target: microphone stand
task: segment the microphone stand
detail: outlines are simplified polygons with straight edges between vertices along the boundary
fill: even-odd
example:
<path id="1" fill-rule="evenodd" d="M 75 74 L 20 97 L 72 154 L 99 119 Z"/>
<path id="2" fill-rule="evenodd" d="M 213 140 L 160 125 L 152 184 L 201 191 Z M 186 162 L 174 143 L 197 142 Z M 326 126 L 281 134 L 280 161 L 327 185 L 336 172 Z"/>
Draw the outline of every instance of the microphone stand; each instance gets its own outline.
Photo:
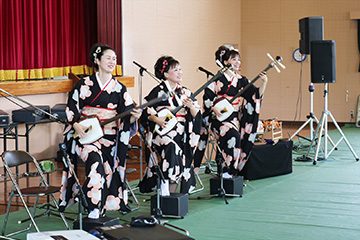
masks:
<path id="1" fill-rule="evenodd" d="M 161 218 L 165 215 L 162 214 L 160 199 L 161 199 L 160 190 L 161 192 L 161 182 L 165 183 L 165 178 L 162 171 L 160 167 L 153 157 L 154 152 L 155 154 L 157 153 L 155 149 L 148 145 L 146 141 L 144 141 L 145 145 L 147 146 L 150 151 L 150 160 L 155 168 L 157 176 L 156 195 L 156 207 L 154 217 L 159 220 Z M 144 134 L 144 129 L 140 124 L 139 128 L 139 132 L 142 138 L 142 139 L 146 139 Z"/>
<path id="2" fill-rule="evenodd" d="M 206 140 L 205 147 L 207 144 L 211 144 L 211 150 L 207 150 L 206 155 L 206 164 L 204 172 L 207 174 L 209 174 L 213 172 L 215 172 L 216 171 L 212 169 L 211 162 L 211 157 L 213 154 L 214 150 L 216 150 L 215 143 L 212 141 L 208 142 L 210 141 L 207 139 Z M 198 69 L 206 74 L 206 78 L 208 82 L 210 76 L 214 76 L 215 75 L 211 72 L 201 67 L 198 67 Z M 202 127 L 204 128 L 207 127 L 203 125 Z"/>
<path id="3" fill-rule="evenodd" d="M 78 211 L 79 225 L 79 229 L 82 230 L 83 228 L 82 205 L 86 208 L 84 209 L 88 209 L 88 204 L 86 198 L 79 180 L 75 171 L 73 167 L 69 158 L 68 157 L 66 144 L 65 143 L 61 143 L 60 145 L 59 143 L 59 147 L 62 152 L 63 155 L 62 160 L 63 158 L 64 167 L 69 170 L 69 174 L 73 176 L 75 180 L 76 187 L 78 190 L 77 196 L 79 200 Z"/>
<path id="4" fill-rule="evenodd" d="M 143 72 L 147 70 L 139 64 L 134 61 L 133 62 L 134 64 L 139 67 L 138 83 L 139 97 L 139 105 L 143 104 L 142 103 L 142 82 Z M 141 141 L 142 140 L 144 141 L 146 139 L 142 139 L 142 137 L 140 134 L 139 144 L 140 148 L 139 156 L 140 166 L 140 180 L 143 176 L 143 153 Z"/>
<path id="5" fill-rule="evenodd" d="M 153 153 L 159 155 L 156 150 L 151 147 L 153 146 L 149 146 L 145 140 L 144 142 L 146 146 L 147 146 L 150 151 L 150 160 L 153 164 L 156 170 L 157 178 L 156 202 L 156 206 L 155 213 L 153 216 L 157 221 L 160 225 L 166 226 L 166 225 L 175 229 L 183 232 L 188 236 L 189 236 L 189 232 L 187 230 L 174 225 L 167 222 L 161 222 L 161 218 L 180 218 L 182 219 L 183 217 L 167 215 L 162 214 L 161 203 L 161 197 L 160 193 L 161 189 L 161 180 L 164 184 L 165 182 L 165 178 L 161 169 L 157 162 L 155 165 L 155 161 L 153 157 Z M 143 139 L 146 139 L 144 135 L 144 129 L 141 125 L 139 128 L 139 132 Z M 150 206 L 151 208 L 151 203 Z"/>
<path id="6" fill-rule="evenodd" d="M 198 67 L 198 70 L 204 72 L 206 74 L 207 78 L 208 80 L 210 76 L 214 76 L 215 75 L 211 72 L 207 70 L 202 67 Z"/>
<path id="7" fill-rule="evenodd" d="M 155 75 L 150 72 L 144 67 L 135 61 L 133 61 L 134 64 L 140 68 L 139 71 L 139 73 L 143 74 L 144 71 L 151 77 L 156 81 L 159 83 L 163 82 L 162 81 L 158 79 Z M 170 92 L 170 89 L 169 90 Z"/>

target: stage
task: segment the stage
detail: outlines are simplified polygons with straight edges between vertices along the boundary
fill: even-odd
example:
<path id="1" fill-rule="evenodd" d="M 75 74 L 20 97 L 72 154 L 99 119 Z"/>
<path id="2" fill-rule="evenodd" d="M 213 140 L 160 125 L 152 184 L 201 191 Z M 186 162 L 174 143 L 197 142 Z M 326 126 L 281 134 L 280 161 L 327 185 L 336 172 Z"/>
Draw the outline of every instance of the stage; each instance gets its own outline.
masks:
<path id="1" fill-rule="evenodd" d="M 170 223 L 189 231 L 193 238 L 202 240 L 237 239 L 256 240 L 260 239 L 295 240 L 312 240 L 325 239 L 329 240 L 348 239 L 358 240 L 360 232 L 360 162 L 356 162 L 353 156 L 343 141 L 339 146 L 337 151 L 333 152 L 327 160 L 318 162 L 315 166 L 310 162 L 301 162 L 293 161 L 292 173 L 284 175 L 249 181 L 245 181 L 244 193 L 242 198 L 228 198 L 230 204 L 226 205 L 222 199 L 217 198 L 197 200 L 197 196 L 207 197 L 209 193 L 209 180 L 211 176 L 202 172 L 200 176 L 205 186 L 205 190 L 190 196 L 189 207 L 189 213 L 182 219 L 169 219 Z M 131 217 L 148 214 L 150 210 L 149 206 L 150 202 L 141 201 L 150 197 L 150 195 L 137 195 L 141 203 L 140 209 L 123 216 L 116 212 L 108 212 L 108 216 L 120 217 L 122 223 L 129 222 Z M 360 129 L 352 126 L 346 126 L 342 129 L 355 150 L 359 155 L 360 143 Z M 36 220 L 41 230 L 60 230 L 63 226 L 58 218 L 52 216 Z M 18 211 L 10 215 L 10 221 L 14 224 L 9 224 L 8 231 L 18 228 L 16 220 L 25 217 L 24 211 Z M 331 136 L 337 139 L 337 131 L 330 131 Z M 24 234 L 19 235 L 19 239 L 26 239 Z M 75 206 L 69 210 L 76 212 L 77 208 Z M 298 156 L 294 151 L 293 160 Z M 73 217 L 77 215 L 68 214 Z"/>

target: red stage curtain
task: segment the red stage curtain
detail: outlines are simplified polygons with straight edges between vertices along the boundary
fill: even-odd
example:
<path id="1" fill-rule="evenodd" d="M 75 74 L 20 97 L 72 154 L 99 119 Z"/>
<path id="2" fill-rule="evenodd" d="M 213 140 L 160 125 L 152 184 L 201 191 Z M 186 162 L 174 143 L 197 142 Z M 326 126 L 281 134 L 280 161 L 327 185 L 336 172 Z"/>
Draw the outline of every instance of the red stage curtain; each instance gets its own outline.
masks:
<path id="1" fill-rule="evenodd" d="M 35 79 L 40 79 L 66 75 L 70 72 L 77 74 L 86 74 L 91 70 L 86 66 L 88 62 L 88 52 L 91 45 L 97 41 L 97 25 L 96 0 L 0 0 L 0 30 L 1 34 L 0 39 L 0 80 Z"/>
<path id="2" fill-rule="evenodd" d="M 122 0 L 97 0 L 97 13 L 98 19 L 97 17 L 98 31 L 98 40 L 99 42 L 107 44 L 115 49 L 117 56 L 117 61 L 118 65 L 116 69 L 116 75 L 122 75 L 122 71 L 121 67 L 122 63 L 122 35 L 121 14 L 122 8 L 121 10 Z"/>

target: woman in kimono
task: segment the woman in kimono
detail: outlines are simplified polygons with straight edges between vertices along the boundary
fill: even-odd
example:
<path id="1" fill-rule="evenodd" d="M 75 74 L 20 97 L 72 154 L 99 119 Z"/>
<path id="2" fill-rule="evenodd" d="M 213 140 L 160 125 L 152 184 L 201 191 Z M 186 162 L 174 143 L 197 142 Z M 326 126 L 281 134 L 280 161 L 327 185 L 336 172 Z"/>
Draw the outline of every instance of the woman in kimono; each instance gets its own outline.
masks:
<path id="1" fill-rule="evenodd" d="M 143 192 L 149 192 L 156 184 L 156 177 L 154 167 L 159 164 L 165 180 L 161 182 L 161 195 L 164 196 L 176 191 L 177 186 L 181 181 L 181 187 L 180 192 L 185 193 L 189 192 L 195 185 L 195 179 L 192 166 L 193 154 L 198 143 L 201 125 L 201 113 L 199 104 L 193 96 L 192 92 L 181 84 L 183 73 L 179 62 L 170 56 L 162 56 L 157 61 L 154 67 L 155 71 L 155 76 L 163 82 L 153 88 L 145 98 L 146 102 L 160 97 L 165 93 L 170 96 L 168 99 L 152 106 L 143 111 L 143 119 L 145 119 L 146 135 L 146 142 L 148 147 L 153 149 L 144 178 L 140 184 L 140 187 Z M 181 105 L 184 107 L 174 115 L 178 123 L 169 131 L 163 134 L 156 129 L 163 129 L 167 127 L 167 121 L 166 117 L 161 117 L 157 115 L 160 110 L 165 109 L 172 110 Z M 157 157 L 161 157 L 159 163 L 157 161 Z"/>
<path id="2" fill-rule="evenodd" d="M 242 170 L 251 151 L 255 140 L 261 100 L 267 84 L 267 77 L 265 73 L 260 73 L 260 79 L 251 86 L 239 97 L 232 102 L 235 111 L 226 119 L 220 122 L 216 117 L 222 115 L 215 106 L 218 101 L 223 98 L 230 100 L 250 82 L 245 76 L 240 74 L 240 55 L 237 49 L 227 45 L 224 45 L 219 47 L 215 54 L 215 59 L 219 61 L 225 66 L 231 67 L 216 81 L 208 86 L 203 96 L 204 109 L 203 118 L 203 125 L 200 142 L 195 155 L 196 168 L 198 167 L 204 155 L 205 149 L 207 144 L 209 131 L 217 142 L 219 149 L 216 159 L 219 166 L 223 173 L 223 178 L 230 178 L 237 175 Z"/>
<path id="3" fill-rule="evenodd" d="M 82 187 L 87 202 L 88 218 L 97 219 L 107 210 L 119 210 L 123 212 L 129 211 L 127 204 L 127 191 L 124 183 L 126 163 L 126 154 L 130 137 L 131 123 L 135 121 L 140 115 L 139 110 L 133 110 L 131 115 L 109 123 L 103 126 L 104 136 L 94 142 L 87 144 L 81 144 L 77 135 L 81 138 L 86 137 L 87 131 L 85 127 L 81 124 L 81 120 L 89 116 L 95 116 L 101 121 L 108 119 L 117 115 L 134 107 L 133 101 L 125 86 L 117 80 L 111 75 L 117 64 L 115 51 L 111 47 L 99 44 L 95 44 L 90 51 L 90 59 L 94 66 L 95 70 L 94 74 L 80 80 L 69 94 L 66 110 L 68 124 L 65 130 L 65 142 L 67 147 L 67 151 L 73 164 L 77 165 L 78 160 L 84 161 L 85 167 L 85 173 L 86 179 Z M 77 191 L 74 185 L 75 181 L 73 176 L 68 176 L 68 172 L 64 171 L 63 175 L 60 199 L 60 204 L 62 211 L 70 201 L 72 203 Z"/>

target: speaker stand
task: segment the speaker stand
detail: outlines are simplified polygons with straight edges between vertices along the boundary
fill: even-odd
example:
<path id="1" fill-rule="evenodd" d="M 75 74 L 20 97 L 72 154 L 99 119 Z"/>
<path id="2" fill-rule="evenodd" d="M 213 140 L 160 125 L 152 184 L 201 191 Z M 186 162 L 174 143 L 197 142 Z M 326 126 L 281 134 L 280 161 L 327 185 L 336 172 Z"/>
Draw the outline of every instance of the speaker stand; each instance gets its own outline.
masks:
<path id="1" fill-rule="evenodd" d="M 310 130 L 310 139 L 304 138 L 309 141 L 310 141 L 313 139 L 314 131 L 313 122 L 315 119 L 316 123 L 320 123 L 319 122 L 315 115 L 313 111 L 313 100 L 314 86 L 311 82 L 308 89 L 310 93 L 310 111 L 309 115 L 307 115 L 308 120 L 288 139 L 291 140 L 301 132 L 305 127 L 306 126 L 309 124 Z"/>
<path id="2" fill-rule="evenodd" d="M 318 126 L 319 125 L 319 121 L 315 115 L 314 112 L 314 92 L 315 88 L 313 83 L 310 83 L 308 90 L 310 93 L 310 111 L 308 116 L 307 114 L 307 121 L 301 125 L 299 129 L 297 129 L 295 133 L 288 139 L 291 140 L 296 136 L 304 139 L 310 142 L 314 139 L 314 120 Z M 309 125 L 310 131 L 310 139 L 302 136 L 298 134 L 308 125 Z M 302 156 L 295 160 L 298 161 L 311 161 L 311 159 L 306 156 Z M 333 146 L 335 145 L 330 136 L 327 137 L 329 141 Z M 337 148 L 334 149 L 337 150 Z"/>
<path id="3" fill-rule="evenodd" d="M 326 160 L 330 155 L 336 148 L 343 139 L 358 162 L 359 158 L 352 147 L 348 140 L 339 126 L 331 112 L 328 109 L 328 83 L 325 83 L 324 90 L 324 110 L 320 119 L 320 121 L 316 129 L 314 138 L 312 140 L 306 156 L 308 158 L 311 149 L 315 142 L 315 140 L 318 136 L 318 139 L 316 147 L 315 156 L 313 160 L 313 165 L 316 165 L 318 158 L 319 150 L 320 148 L 323 131 L 324 131 L 324 159 Z M 328 141 L 328 117 L 330 117 L 337 129 L 341 135 L 341 137 L 338 141 L 328 153 L 327 139 Z"/>

